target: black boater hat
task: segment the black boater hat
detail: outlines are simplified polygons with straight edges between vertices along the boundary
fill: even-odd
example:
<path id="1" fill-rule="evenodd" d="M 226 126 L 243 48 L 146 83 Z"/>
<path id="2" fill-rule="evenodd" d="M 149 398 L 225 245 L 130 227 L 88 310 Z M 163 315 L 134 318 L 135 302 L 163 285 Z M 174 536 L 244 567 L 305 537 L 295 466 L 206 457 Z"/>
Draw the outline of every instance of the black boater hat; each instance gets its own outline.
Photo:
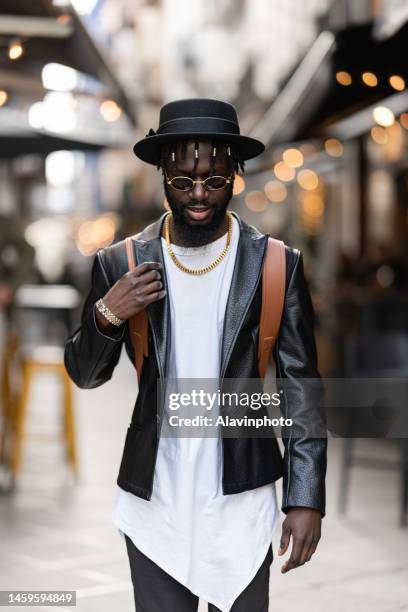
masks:
<path id="1" fill-rule="evenodd" d="M 260 141 L 253 138 L 241 135 L 236 111 L 233 105 L 219 100 L 204 98 L 192 98 L 173 101 L 166 104 L 160 109 L 159 127 L 156 132 L 151 128 L 146 137 L 136 143 L 133 149 L 136 156 L 146 162 L 157 166 L 160 162 L 161 148 L 163 144 L 184 139 L 193 138 L 220 140 L 232 146 L 238 151 L 240 158 L 244 161 L 260 154 L 265 150 L 264 144 Z"/>

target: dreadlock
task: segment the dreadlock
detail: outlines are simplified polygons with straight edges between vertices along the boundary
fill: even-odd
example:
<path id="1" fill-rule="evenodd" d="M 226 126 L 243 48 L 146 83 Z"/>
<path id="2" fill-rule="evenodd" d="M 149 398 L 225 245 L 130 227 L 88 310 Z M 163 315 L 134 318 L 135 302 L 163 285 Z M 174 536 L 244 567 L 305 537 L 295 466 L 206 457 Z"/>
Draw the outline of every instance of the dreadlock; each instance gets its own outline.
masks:
<path id="1" fill-rule="evenodd" d="M 215 163 L 219 155 L 220 145 L 224 147 L 226 152 L 228 145 L 230 149 L 231 155 L 227 155 L 227 158 L 230 172 L 234 171 L 238 175 L 240 169 L 242 174 L 245 172 L 245 162 L 242 158 L 238 149 L 225 142 L 213 139 L 211 141 L 211 166 L 210 175 L 212 175 L 214 171 Z M 162 171 L 163 176 L 165 168 L 176 167 L 175 156 L 177 142 L 173 142 L 162 145 L 160 159 L 157 165 L 157 169 Z M 181 159 L 184 160 L 186 156 L 187 148 L 187 139 L 183 139 L 181 142 Z M 198 162 L 198 156 L 195 156 L 194 161 L 194 171 L 196 170 Z M 195 142 L 195 150 L 199 151 L 199 141 L 196 137 Z M 216 155 L 213 154 L 215 147 L 216 149 Z"/>
<path id="2" fill-rule="evenodd" d="M 195 155 L 194 156 L 194 160 L 193 173 L 195 176 L 195 172 L 198 164 L 199 154 L 199 146 L 198 139 L 195 139 L 194 150 Z"/>

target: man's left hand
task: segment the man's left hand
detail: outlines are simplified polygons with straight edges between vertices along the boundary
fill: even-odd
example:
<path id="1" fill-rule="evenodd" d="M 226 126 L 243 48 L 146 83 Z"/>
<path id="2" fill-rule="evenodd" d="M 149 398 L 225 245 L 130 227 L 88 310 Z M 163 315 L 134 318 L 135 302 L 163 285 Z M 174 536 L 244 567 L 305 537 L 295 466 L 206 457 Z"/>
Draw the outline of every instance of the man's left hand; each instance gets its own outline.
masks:
<path id="1" fill-rule="evenodd" d="M 321 513 L 318 509 L 303 507 L 296 507 L 289 510 L 285 519 L 282 525 L 282 532 L 278 554 L 283 555 L 288 548 L 292 534 L 292 548 L 290 557 L 281 568 L 281 573 L 285 573 L 292 569 L 302 565 L 310 560 L 317 547 L 321 534 Z"/>

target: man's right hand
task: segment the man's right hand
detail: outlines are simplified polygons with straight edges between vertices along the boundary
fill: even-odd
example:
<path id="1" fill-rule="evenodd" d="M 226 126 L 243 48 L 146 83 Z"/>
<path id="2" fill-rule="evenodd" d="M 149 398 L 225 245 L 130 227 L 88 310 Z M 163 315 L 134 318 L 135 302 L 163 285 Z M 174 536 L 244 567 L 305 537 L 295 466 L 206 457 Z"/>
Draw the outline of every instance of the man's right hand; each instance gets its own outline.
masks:
<path id="1" fill-rule="evenodd" d="M 166 295 L 166 291 L 162 289 L 161 273 L 162 265 L 158 262 L 145 262 L 138 265 L 132 270 L 125 273 L 111 288 L 102 299 L 106 307 L 110 309 L 112 313 L 121 319 L 126 320 L 137 314 L 149 304 L 157 300 L 161 299 Z M 103 322 L 104 316 L 98 316 L 98 321 Z"/>

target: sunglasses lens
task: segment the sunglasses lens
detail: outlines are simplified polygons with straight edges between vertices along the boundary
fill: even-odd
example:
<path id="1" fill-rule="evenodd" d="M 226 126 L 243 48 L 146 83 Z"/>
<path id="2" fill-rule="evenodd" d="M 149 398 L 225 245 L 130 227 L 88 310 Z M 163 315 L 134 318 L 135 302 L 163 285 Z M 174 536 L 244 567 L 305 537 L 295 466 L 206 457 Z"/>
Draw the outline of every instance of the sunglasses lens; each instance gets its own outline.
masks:
<path id="1" fill-rule="evenodd" d="M 183 191 L 191 190 L 193 186 L 193 181 L 187 177 L 176 177 L 172 179 L 172 186 L 176 189 Z"/>
<path id="2" fill-rule="evenodd" d="M 227 181 L 225 177 L 219 176 L 212 176 L 214 177 L 209 177 L 205 182 L 205 186 L 210 190 L 215 190 L 223 188 L 226 184 Z"/>

